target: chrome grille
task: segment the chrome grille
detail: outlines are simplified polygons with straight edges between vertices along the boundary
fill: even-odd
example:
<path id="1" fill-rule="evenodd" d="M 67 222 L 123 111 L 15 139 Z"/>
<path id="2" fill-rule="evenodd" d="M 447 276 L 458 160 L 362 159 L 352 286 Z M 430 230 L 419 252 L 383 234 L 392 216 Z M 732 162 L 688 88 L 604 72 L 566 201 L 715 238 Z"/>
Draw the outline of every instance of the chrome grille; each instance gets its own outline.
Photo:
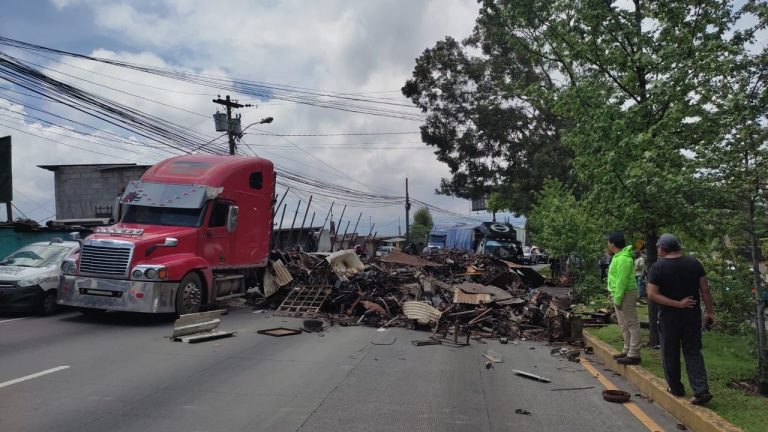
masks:
<path id="1" fill-rule="evenodd" d="M 86 243 L 83 248 L 80 254 L 80 260 L 79 273 L 83 274 L 109 276 L 127 276 L 131 255 L 132 249 L 130 244 L 90 244 Z"/>

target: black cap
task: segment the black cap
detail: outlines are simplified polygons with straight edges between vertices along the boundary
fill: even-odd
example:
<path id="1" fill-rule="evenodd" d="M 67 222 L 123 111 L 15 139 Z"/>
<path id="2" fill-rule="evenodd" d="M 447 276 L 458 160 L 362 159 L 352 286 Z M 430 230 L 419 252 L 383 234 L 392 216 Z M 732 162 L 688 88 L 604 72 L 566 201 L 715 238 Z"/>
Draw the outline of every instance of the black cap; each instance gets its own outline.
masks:
<path id="1" fill-rule="evenodd" d="M 669 233 L 665 233 L 660 236 L 656 244 L 656 246 L 660 247 L 667 251 L 676 251 L 681 249 L 680 243 L 676 236 Z"/>

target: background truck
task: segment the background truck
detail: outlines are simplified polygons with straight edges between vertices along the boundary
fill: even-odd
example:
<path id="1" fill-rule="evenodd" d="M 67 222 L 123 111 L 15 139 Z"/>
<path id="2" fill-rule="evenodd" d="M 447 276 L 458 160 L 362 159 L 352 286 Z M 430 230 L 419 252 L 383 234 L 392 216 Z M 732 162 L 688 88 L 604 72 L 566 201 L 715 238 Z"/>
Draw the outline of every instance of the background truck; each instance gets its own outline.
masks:
<path id="1" fill-rule="evenodd" d="M 269 258 L 275 188 L 275 176 L 272 162 L 256 157 L 200 155 L 186 155 L 165 160 L 151 167 L 139 181 L 130 182 L 119 200 L 124 207 L 119 222 L 112 226 L 100 228 L 84 240 L 80 254 L 62 264 L 62 276 L 58 292 L 58 303 L 88 310 L 115 310 L 150 313 L 174 312 L 180 314 L 197 312 L 201 307 L 220 300 L 244 295 L 249 287 L 260 284 Z"/>
<path id="2" fill-rule="evenodd" d="M 434 227 L 429 236 L 430 244 L 440 248 L 466 250 L 481 254 L 493 255 L 506 260 L 522 263 L 523 259 L 522 245 L 517 239 L 516 229 L 511 224 L 496 222 L 485 222 L 478 225 L 459 225 Z"/>

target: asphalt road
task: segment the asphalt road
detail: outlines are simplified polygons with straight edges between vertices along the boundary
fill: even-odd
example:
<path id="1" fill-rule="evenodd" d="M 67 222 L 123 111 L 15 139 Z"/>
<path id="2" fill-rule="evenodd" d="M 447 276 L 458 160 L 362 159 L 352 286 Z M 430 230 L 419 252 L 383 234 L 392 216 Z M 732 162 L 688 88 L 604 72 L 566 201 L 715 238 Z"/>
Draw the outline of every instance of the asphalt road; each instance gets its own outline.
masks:
<path id="1" fill-rule="evenodd" d="M 0 316 L 0 432 L 66 431 L 422 431 L 652 431 L 623 405 L 605 402 L 601 397 L 602 385 L 584 366 L 550 354 L 550 347 L 535 342 L 501 345 L 497 341 L 473 342 L 470 347 L 412 346 L 411 340 L 427 338 L 427 333 L 398 329 L 380 330 L 362 327 L 331 327 L 321 334 L 305 334 L 277 338 L 256 334 L 256 330 L 273 327 L 299 327 L 300 321 L 238 309 L 223 317 L 222 329 L 239 331 L 235 337 L 193 344 L 168 341 L 174 317 L 111 313 L 94 319 L 72 312 L 44 318 Z M 664 430 L 675 430 L 676 421 L 651 402 L 633 396 L 639 408 Z M 490 349 L 503 355 L 503 362 L 488 370 L 481 354 Z M 544 384 L 514 375 L 512 369 L 525 370 L 553 380 Z M 635 395 L 638 391 L 619 378 L 604 372 L 617 386 Z M 593 387 L 581 390 L 552 390 L 579 387 Z M 531 414 L 515 414 L 516 408 Z M 592 365 L 603 373 L 602 365 Z"/>

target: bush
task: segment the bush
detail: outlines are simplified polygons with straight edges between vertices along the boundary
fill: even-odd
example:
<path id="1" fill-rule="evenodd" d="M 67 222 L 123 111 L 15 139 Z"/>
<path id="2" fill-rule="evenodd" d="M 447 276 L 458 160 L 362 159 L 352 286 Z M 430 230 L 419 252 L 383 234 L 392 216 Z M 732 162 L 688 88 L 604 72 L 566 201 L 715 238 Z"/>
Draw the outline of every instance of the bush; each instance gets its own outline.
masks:
<path id="1" fill-rule="evenodd" d="M 754 319 L 756 311 L 753 296 L 751 292 L 752 286 L 752 276 L 748 266 L 739 259 L 733 261 L 720 258 L 703 258 L 702 262 L 707 270 L 707 275 L 715 304 L 715 311 L 718 322 L 717 330 L 724 333 L 734 335 L 751 335 L 754 331 L 751 323 Z"/>

